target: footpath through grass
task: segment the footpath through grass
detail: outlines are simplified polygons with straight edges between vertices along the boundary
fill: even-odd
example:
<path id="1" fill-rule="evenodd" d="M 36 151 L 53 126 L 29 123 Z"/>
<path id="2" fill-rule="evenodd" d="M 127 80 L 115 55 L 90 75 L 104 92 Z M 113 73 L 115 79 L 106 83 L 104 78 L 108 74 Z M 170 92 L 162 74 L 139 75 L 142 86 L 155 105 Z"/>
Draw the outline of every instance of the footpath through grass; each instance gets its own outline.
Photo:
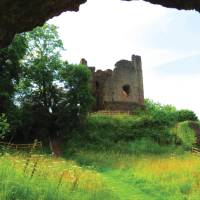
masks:
<path id="1" fill-rule="evenodd" d="M 200 157 L 189 153 L 179 154 L 151 155 L 139 155 L 110 152 L 78 151 L 72 155 L 70 159 L 58 159 L 45 156 L 32 155 L 31 159 L 22 155 L 5 155 L 0 157 L 0 200 L 6 200 L 22 199 L 25 200 L 86 200 L 200 200 Z"/>
<path id="2" fill-rule="evenodd" d="M 193 200 L 200 200 L 200 158 L 197 156 L 190 153 L 185 153 L 182 155 L 170 154 L 162 156 L 160 155 L 148 155 L 138 156 L 125 154 L 105 153 L 83 152 L 78 152 L 75 157 L 80 164 L 94 167 L 105 179 L 110 189 L 119 199 L 126 200 L 186 200 L 184 199 Z"/>

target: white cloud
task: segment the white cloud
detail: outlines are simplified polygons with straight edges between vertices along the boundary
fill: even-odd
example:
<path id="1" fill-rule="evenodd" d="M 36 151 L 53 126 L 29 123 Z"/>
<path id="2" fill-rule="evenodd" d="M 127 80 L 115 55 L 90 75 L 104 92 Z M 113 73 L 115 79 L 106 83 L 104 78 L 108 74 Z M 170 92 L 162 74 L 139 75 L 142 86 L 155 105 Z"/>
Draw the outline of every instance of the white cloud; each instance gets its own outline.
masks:
<path id="1" fill-rule="evenodd" d="M 51 20 L 50 23 L 53 23 L 59 27 L 59 32 L 62 39 L 67 50 L 64 54 L 65 58 L 72 62 L 79 62 L 80 58 L 85 57 L 88 61 L 89 64 L 102 68 L 104 65 L 112 67 L 116 61 L 122 58 L 130 58 L 132 53 L 139 53 L 137 40 L 142 31 L 167 13 L 167 10 L 159 6 L 155 6 L 141 1 L 126 2 L 114 0 L 89 0 L 87 3 L 82 5 L 78 13 L 70 12 L 63 13 L 62 15 Z"/>

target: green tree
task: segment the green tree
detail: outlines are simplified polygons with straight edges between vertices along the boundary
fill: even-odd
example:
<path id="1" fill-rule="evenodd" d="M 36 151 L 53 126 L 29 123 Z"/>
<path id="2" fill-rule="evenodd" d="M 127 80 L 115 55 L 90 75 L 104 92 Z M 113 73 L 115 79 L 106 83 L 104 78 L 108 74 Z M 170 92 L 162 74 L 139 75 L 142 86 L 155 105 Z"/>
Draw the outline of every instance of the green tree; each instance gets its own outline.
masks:
<path id="1" fill-rule="evenodd" d="M 59 72 L 63 66 L 61 59 L 60 51 L 63 49 L 63 45 L 61 40 L 60 40 L 55 26 L 53 25 L 46 24 L 42 27 L 39 27 L 30 32 L 26 34 L 26 39 L 27 37 L 29 47 L 24 61 L 23 76 L 20 83 L 19 88 L 21 92 L 21 98 L 25 97 L 26 101 L 28 97 L 35 98 L 34 101 L 37 101 L 48 109 L 53 111 L 55 102 L 53 100 L 55 97 L 56 84 L 59 79 Z"/>
<path id="2" fill-rule="evenodd" d="M 55 26 L 53 25 L 46 24 L 42 27 L 38 27 L 31 32 L 26 34 L 26 36 L 29 46 L 27 53 L 23 62 L 23 66 L 22 76 L 18 88 L 17 101 L 21 107 L 22 131 L 26 137 L 35 137 L 35 134 L 44 138 L 48 136 L 53 137 L 65 135 L 71 131 L 75 127 L 83 123 L 90 106 L 91 95 L 89 89 L 89 82 L 90 72 L 86 66 L 72 65 L 62 61 L 60 53 L 63 49 L 62 41 L 60 40 Z"/>
<path id="3" fill-rule="evenodd" d="M 2 49 L 0 49 L 0 113 L 7 113 L 11 105 L 13 105 L 13 98 L 15 90 L 15 86 L 19 81 L 20 74 L 21 70 L 21 61 L 23 58 L 26 52 L 27 46 L 26 39 L 23 33 L 19 35 L 16 35 L 11 45 L 6 48 Z"/>
<path id="4" fill-rule="evenodd" d="M 36 133 L 43 136 L 55 134 L 56 130 L 55 123 L 55 117 L 56 107 L 59 100 L 60 93 L 59 84 L 59 74 L 62 68 L 64 67 L 63 62 L 61 59 L 60 51 L 63 50 L 63 46 L 62 42 L 59 38 L 58 33 L 54 25 L 45 24 L 43 27 L 37 27 L 32 31 L 26 34 L 26 38 L 28 42 L 28 50 L 23 61 L 22 77 L 18 86 L 18 93 L 16 96 L 16 101 L 20 104 L 21 110 L 22 128 L 21 126 L 22 131 L 26 137 L 30 136 L 35 137 L 34 134 Z"/>
<path id="5" fill-rule="evenodd" d="M 61 132 L 64 130 L 69 132 L 73 130 L 75 127 L 77 128 L 81 127 L 84 123 L 88 113 L 90 110 L 94 99 L 93 99 L 90 86 L 89 84 L 91 73 L 91 72 L 86 66 L 82 65 L 71 65 L 65 62 L 66 66 L 62 71 L 61 74 L 61 79 L 64 86 L 65 91 L 64 98 L 60 100 L 58 107 L 58 119 L 57 117 L 59 127 Z"/>

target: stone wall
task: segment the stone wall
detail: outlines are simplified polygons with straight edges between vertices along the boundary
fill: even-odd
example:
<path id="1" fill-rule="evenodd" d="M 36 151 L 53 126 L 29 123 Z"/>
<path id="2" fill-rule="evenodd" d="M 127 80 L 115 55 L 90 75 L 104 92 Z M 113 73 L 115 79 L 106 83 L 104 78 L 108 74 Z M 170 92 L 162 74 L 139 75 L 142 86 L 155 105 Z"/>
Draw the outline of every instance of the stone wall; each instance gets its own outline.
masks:
<path id="1" fill-rule="evenodd" d="M 139 106 L 139 107 L 144 106 L 143 78 L 142 73 L 142 65 L 140 56 L 133 55 L 131 61 L 123 60 L 118 61 L 115 65 L 115 69 L 113 71 L 111 70 L 102 71 L 102 70 L 95 71 L 95 68 L 90 68 L 92 72 L 92 77 L 91 82 L 94 95 L 96 99 L 96 103 L 94 106 L 94 111 L 103 110 L 113 110 L 126 111 L 130 111 L 134 109 Z"/>

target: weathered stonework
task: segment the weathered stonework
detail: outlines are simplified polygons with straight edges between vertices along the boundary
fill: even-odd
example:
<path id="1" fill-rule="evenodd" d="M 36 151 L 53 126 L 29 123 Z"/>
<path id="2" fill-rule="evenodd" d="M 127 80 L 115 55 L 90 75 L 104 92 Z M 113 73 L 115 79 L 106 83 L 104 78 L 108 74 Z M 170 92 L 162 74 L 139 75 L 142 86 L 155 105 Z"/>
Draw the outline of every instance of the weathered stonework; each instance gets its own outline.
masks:
<path id="1" fill-rule="evenodd" d="M 32 30 L 35 26 L 43 25 L 45 21 L 46 21 L 54 16 L 56 16 L 65 11 L 78 11 L 80 4 L 84 3 L 88 0 L 28 0 L 0 0 L 0 48 L 2 48 L 9 44 L 12 40 L 15 34 L 23 32 Z M 162 5 L 166 7 L 181 9 L 190 10 L 194 9 L 195 10 L 200 11 L 200 0 L 144 0 L 154 4 L 158 4 Z M 132 0 L 123 0 L 126 1 L 134 1 Z"/>
<path id="2" fill-rule="evenodd" d="M 115 65 L 115 70 L 108 70 L 104 71 L 100 70 L 95 71 L 95 68 L 90 68 L 92 72 L 92 77 L 91 81 L 92 87 L 93 92 L 96 99 L 96 103 L 93 109 L 97 111 L 100 110 L 110 110 L 115 111 L 113 110 L 124 111 L 131 111 L 138 107 L 144 107 L 144 102 L 143 81 L 142 70 L 141 57 L 139 56 L 133 55 L 131 61 L 123 60 L 118 61 Z"/>

